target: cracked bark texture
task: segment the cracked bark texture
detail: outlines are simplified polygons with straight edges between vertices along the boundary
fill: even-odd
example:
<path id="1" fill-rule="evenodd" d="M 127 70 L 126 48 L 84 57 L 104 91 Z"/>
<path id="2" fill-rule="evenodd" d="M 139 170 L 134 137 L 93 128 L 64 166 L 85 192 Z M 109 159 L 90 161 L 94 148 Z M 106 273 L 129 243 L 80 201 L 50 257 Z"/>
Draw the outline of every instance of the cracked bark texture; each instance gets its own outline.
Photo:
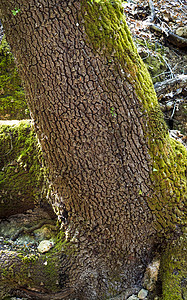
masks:
<path id="1" fill-rule="evenodd" d="M 61 289 L 72 288 L 74 292 L 68 299 L 105 299 L 139 283 L 157 241 L 157 210 L 160 218 L 171 220 L 169 212 L 165 218 L 165 208 L 170 212 L 170 207 L 163 208 L 160 197 L 161 191 L 154 190 L 152 177 L 153 161 L 150 150 L 156 138 L 159 142 L 155 151 L 163 147 L 167 133 L 162 119 L 150 121 L 151 118 L 157 116 L 156 97 L 151 80 L 137 53 L 124 20 L 120 20 L 122 13 L 118 1 L 101 3 L 74 0 L 70 1 L 46 0 L 12 0 L 8 1 L 2 0 L 0 6 L 2 19 L 7 39 L 16 58 L 20 73 L 24 83 L 28 102 L 36 130 L 49 171 L 52 188 L 51 194 L 54 209 L 63 223 L 69 240 L 74 240 L 75 244 L 69 246 L 70 250 L 65 259 L 63 254 L 61 270 Z M 109 37 L 114 45 L 119 40 L 123 40 L 121 51 L 105 46 L 100 38 L 100 33 L 107 32 L 107 13 L 112 22 Z M 95 26 L 91 8 L 98 13 L 98 18 L 103 23 L 96 26 L 99 33 L 95 32 Z M 152 194 L 160 204 L 154 210 L 149 201 Z M 113 16 L 117 19 L 119 29 L 115 29 Z M 16 14 L 11 12 L 20 9 Z"/>

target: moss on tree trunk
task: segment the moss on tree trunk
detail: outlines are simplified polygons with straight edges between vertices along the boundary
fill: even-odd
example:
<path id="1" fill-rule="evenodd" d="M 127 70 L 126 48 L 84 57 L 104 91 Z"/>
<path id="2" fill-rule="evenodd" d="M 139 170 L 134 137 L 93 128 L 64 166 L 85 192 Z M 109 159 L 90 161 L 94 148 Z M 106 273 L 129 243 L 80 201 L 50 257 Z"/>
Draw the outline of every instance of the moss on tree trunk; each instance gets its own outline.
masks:
<path id="1" fill-rule="evenodd" d="M 180 237 L 176 237 L 173 241 L 169 241 L 161 257 L 161 268 L 160 273 L 162 284 L 163 300 L 180 300 L 187 299 L 187 257 L 186 246 L 187 242 L 186 235 L 186 231 Z"/>
<path id="2" fill-rule="evenodd" d="M 29 111 L 25 99 L 25 95 L 18 72 L 14 58 L 4 36 L 0 44 L 0 119 L 10 119 L 8 120 L 18 119 L 18 120 L 31 118 L 30 117 Z"/>
<path id="3" fill-rule="evenodd" d="M 42 157 L 40 148 L 35 134 L 31 127 L 30 121 L 23 121 L 14 126 L 6 125 L 0 125 L 0 218 L 4 218 L 16 213 L 20 213 L 39 205 L 44 201 L 44 171 L 42 163 Z"/>

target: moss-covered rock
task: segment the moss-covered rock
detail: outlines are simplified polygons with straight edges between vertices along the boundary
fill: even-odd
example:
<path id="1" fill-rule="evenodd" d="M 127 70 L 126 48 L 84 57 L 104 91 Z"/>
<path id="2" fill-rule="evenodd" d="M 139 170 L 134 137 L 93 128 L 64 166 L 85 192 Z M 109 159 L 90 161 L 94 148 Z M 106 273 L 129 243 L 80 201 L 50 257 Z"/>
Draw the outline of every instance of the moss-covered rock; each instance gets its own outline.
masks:
<path id="1" fill-rule="evenodd" d="M 152 79 L 153 83 L 157 83 L 155 82 L 162 81 L 165 77 L 165 73 L 167 69 L 167 67 L 164 60 L 162 56 L 158 53 L 155 55 L 146 52 L 148 51 L 143 51 L 139 52 L 140 55 L 147 67 Z"/>
<path id="2" fill-rule="evenodd" d="M 12 54 L 4 36 L 0 45 L 0 119 L 16 119 L 20 120 L 29 118 L 29 111 L 27 105 L 25 101 L 25 96 L 23 88 L 18 73 L 15 63 L 14 58 Z"/>
<path id="3" fill-rule="evenodd" d="M 31 128 L 30 122 L 26 121 L 22 121 L 17 125 L 13 126 L 5 125 L 0 126 L 0 209 L 0 217 L 6 217 L 12 214 L 23 212 L 28 209 L 32 208 L 42 200 L 42 191 L 44 180 L 44 173 L 41 161 L 41 152 L 35 134 Z"/>
<path id="4" fill-rule="evenodd" d="M 165 51 L 166 51 L 165 47 L 162 47 L 156 43 L 147 42 L 147 41 L 140 39 L 135 39 L 135 44 L 137 48 L 139 54 L 146 66 L 151 76 L 153 83 L 159 82 L 164 80 L 166 76 L 168 67 L 166 62 L 164 58 L 165 56 Z"/>

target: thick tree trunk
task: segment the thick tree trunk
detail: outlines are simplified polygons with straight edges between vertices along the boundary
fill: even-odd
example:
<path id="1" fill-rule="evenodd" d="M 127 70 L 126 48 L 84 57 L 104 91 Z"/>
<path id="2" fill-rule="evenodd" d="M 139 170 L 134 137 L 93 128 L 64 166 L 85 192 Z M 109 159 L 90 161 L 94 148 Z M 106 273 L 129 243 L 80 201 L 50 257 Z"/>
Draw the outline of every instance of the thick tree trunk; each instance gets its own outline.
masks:
<path id="1" fill-rule="evenodd" d="M 64 225 L 70 250 L 66 257 L 68 266 L 62 264 L 61 277 L 64 281 L 61 289 L 71 287 L 74 292 L 71 298 L 90 299 L 104 299 L 140 282 L 146 265 L 151 258 L 154 248 L 159 241 L 158 236 L 175 228 L 178 223 L 182 225 L 185 183 L 185 163 L 180 156 L 180 151 L 185 151 L 179 144 L 175 144 L 177 155 L 170 144 L 167 130 L 158 106 L 154 89 L 150 77 L 135 48 L 125 21 L 120 3 L 116 1 L 67 1 L 43 0 L 37 1 L 31 0 L 1 1 L 1 14 L 8 41 L 16 58 L 23 81 L 34 123 L 50 173 L 54 209 Z"/>

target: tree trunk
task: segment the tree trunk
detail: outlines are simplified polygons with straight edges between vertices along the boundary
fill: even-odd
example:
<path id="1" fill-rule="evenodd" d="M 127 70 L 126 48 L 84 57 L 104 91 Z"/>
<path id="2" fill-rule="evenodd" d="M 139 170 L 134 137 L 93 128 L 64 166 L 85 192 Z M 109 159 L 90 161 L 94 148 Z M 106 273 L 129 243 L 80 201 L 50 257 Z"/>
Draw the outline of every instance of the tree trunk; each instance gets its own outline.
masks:
<path id="1" fill-rule="evenodd" d="M 67 265 L 61 264 L 61 274 L 62 290 L 69 287 L 73 290 L 72 299 L 105 299 L 139 283 L 148 262 L 152 257 L 155 248 L 163 234 L 178 230 L 184 219 L 183 209 L 186 185 L 185 176 L 185 150 L 180 144 L 169 139 L 168 132 L 158 105 L 155 92 L 149 75 L 135 48 L 119 1 L 85 1 L 25 0 L 9 1 L 1 0 L 0 6 L 2 19 L 7 39 L 16 58 L 25 89 L 35 128 L 42 147 L 45 160 L 50 173 L 52 204 L 62 224 L 62 230 L 66 232 L 69 252 L 66 252 Z"/>

